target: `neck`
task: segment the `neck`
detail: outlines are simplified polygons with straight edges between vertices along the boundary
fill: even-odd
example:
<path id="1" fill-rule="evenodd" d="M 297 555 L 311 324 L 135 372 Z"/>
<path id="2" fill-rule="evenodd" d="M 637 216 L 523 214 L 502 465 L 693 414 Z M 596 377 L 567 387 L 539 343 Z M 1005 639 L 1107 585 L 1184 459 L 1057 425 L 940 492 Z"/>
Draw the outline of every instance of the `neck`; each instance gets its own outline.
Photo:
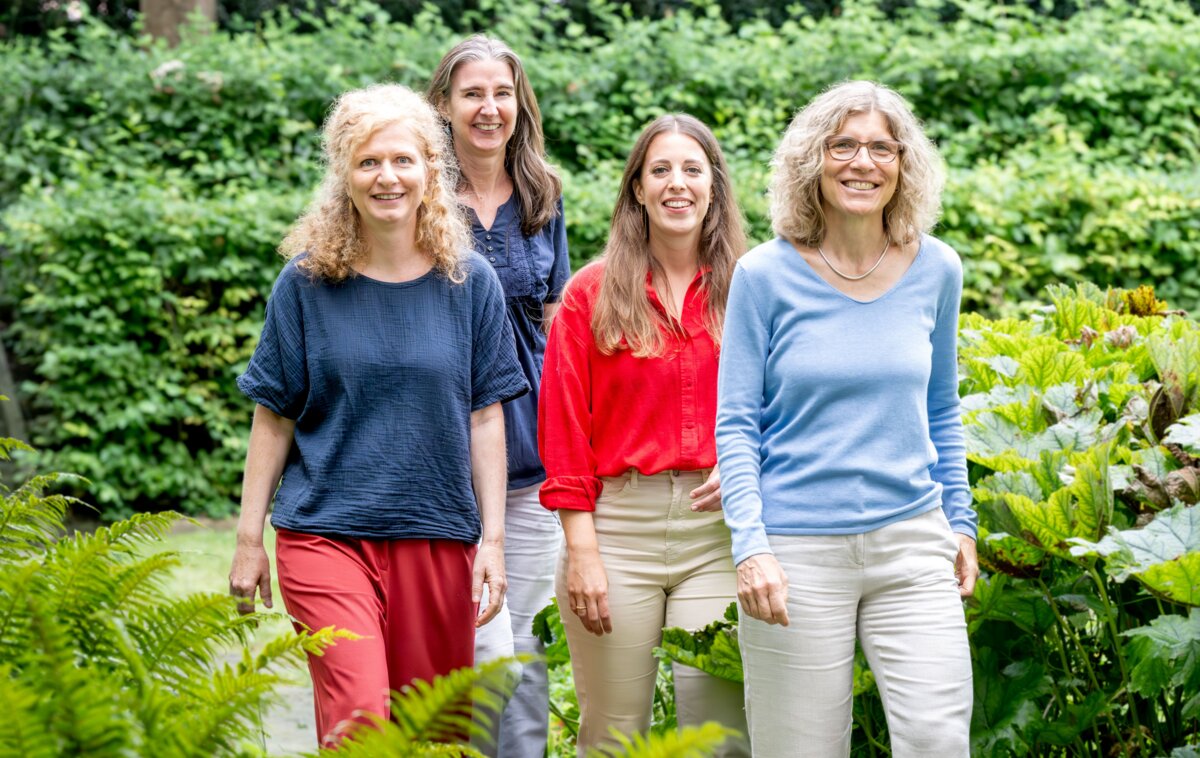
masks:
<path id="1" fill-rule="evenodd" d="M 856 217 L 827 224 L 825 236 L 820 245 L 825 254 L 848 263 L 859 264 L 864 263 L 869 264 L 874 263 L 886 243 L 886 234 L 881 217 Z"/>
<path id="2" fill-rule="evenodd" d="M 401 228 L 387 227 L 380 229 L 363 229 L 367 245 L 367 255 L 362 268 L 377 274 L 394 275 L 408 273 L 415 267 L 429 264 L 429 257 L 417 250 L 415 243 L 415 223 Z"/>
<path id="3" fill-rule="evenodd" d="M 650 254 L 668 276 L 685 276 L 691 279 L 699 269 L 699 241 L 698 234 L 685 239 L 675 240 L 665 240 L 657 237 L 652 233 L 648 246 Z"/>
<path id="4" fill-rule="evenodd" d="M 510 181 L 504 165 L 504 152 L 484 154 L 472 154 L 469 149 L 456 144 L 455 149 L 461 173 L 467 185 L 478 196 L 487 196 L 506 189 Z"/>

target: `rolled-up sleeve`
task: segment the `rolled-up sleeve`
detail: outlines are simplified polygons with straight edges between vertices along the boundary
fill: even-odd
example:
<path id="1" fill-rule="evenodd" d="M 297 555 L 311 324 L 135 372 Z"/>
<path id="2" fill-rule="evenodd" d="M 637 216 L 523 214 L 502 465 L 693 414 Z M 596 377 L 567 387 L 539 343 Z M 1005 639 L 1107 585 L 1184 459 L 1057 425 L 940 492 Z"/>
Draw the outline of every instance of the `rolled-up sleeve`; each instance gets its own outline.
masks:
<path id="1" fill-rule="evenodd" d="M 539 452 L 548 477 L 539 491 L 542 506 L 552 510 L 563 509 L 593 511 L 603 484 L 596 475 L 596 458 L 591 443 L 592 434 L 590 357 L 593 341 L 590 324 L 590 309 L 586 307 L 583 296 L 573 297 L 576 291 L 574 284 L 567 289 L 563 305 L 552 324 L 548 339 L 539 399 L 538 422 Z"/>

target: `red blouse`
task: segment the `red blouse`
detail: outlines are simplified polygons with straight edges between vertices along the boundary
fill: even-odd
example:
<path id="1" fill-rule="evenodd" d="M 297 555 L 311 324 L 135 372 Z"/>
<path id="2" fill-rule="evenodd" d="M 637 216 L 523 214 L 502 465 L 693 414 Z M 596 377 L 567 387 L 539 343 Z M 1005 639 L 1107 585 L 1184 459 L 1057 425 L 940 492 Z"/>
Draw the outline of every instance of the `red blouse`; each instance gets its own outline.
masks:
<path id="1" fill-rule="evenodd" d="M 540 491 L 540 501 L 547 509 L 593 510 L 603 485 L 598 477 L 618 475 L 632 468 L 647 476 L 671 469 L 694 470 L 716 466 L 715 429 L 718 350 L 702 321 L 708 300 L 702 290 L 700 273 L 688 287 L 682 311 L 682 331 L 666 334 L 666 351 L 659 357 L 639 358 L 626 349 L 607 356 L 599 351 L 590 326 L 603 275 L 603 261 L 583 268 L 572 280 L 549 333 L 539 399 L 538 428 L 539 452 L 548 476 Z M 645 292 L 653 306 L 665 315 L 665 310 L 648 277 Z"/>

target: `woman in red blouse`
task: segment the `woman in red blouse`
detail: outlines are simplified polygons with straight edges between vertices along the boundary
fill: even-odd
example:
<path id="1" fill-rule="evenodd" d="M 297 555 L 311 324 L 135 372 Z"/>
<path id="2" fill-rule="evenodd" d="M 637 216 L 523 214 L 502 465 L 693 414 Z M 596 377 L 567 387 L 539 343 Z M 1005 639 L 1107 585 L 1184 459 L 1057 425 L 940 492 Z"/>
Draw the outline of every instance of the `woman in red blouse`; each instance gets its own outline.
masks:
<path id="1" fill-rule="evenodd" d="M 548 338 L 539 410 L 539 448 L 548 476 L 539 494 L 543 506 L 559 512 L 567 544 L 559 562 L 555 585 L 568 639 L 581 712 L 579 755 L 606 739 L 612 726 L 625 733 L 647 730 L 657 669 L 652 653 L 665 625 L 697 629 L 717 619 L 737 594 L 729 531 L 723 524 L 714 439 L 717 363 L 724 309 L 734 265 L 746 245 L 725 159 L 711 131 L 692 116 L 670 115 L 655 120 L 641 134 L 626 165 L 604 256 L 578 273 L 570 283 Z M 715 720 L 745 732 L 741 686 L 680 666 L 674 671 L 679 725 Z M 724 755 L 747 755 L 744 741 L 729 740 Z"/>

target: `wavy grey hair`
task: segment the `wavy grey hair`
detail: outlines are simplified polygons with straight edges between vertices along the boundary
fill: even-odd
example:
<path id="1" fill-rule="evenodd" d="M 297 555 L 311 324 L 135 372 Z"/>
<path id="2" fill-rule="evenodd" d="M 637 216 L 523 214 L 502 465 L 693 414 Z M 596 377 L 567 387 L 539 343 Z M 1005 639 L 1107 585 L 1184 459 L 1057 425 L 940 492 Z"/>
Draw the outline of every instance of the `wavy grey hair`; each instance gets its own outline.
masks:
<path id="1" fill-rule="evenodd" d="M 903 97 L 888 87 L 870 81 L 849 81 L 830 87 L 798 112 L 782 137 L 771 163 L 773 171 L 769 186 L 770 216 L 774 232 L 781 237 L 803 245 L 817 246 L 825 236 L 826 224 L 820 182 L 826 156 L 825 141 L 838 132 L 850 116 L 876 112 L 884 117 L 894 138 L 903 144 L 896 192 L 883 211 L 885 230 L 893 242 L 903 244 L 930 230 L 939 216 L 945 174 L 940 155 Z"/>

